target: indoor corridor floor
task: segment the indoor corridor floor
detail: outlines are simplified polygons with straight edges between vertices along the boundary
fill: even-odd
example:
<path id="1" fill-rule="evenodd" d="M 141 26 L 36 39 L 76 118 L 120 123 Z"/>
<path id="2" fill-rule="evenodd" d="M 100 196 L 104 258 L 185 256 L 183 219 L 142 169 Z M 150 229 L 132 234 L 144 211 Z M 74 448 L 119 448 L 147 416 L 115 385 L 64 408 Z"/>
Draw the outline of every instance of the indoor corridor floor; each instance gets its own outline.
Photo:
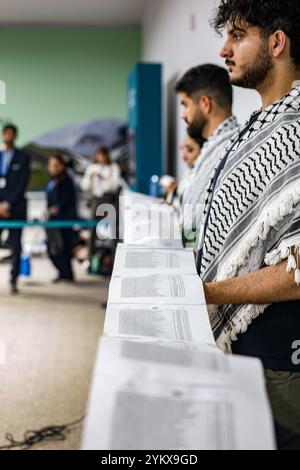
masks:
<path id="1" fill-rule="evenodd" d="M 107 281 L 100 277 L 87 276 L 82 270 L 77 273 L 77 281 L 75 285 L 51 283 L 56 274 L 46 258 L 32 260 L 32 278 L 20 282 L 20 296 L 12 297 L 8 292 L 7 282 L 9 266 L 0 264 L 0 447 L 6 444 L 5 434 L 10 432 L 16 440 L 21 440 L 25 431 L 72 422 L 85 414 L 88 395 L 99 337 L 102 335 L 105 311 L 102 306 L 107 297 Z M 66 441 L 40 443 L 35 449 L 75 450 L 79 448 L 82 426 L 80 425 L 72 429 Z"/>

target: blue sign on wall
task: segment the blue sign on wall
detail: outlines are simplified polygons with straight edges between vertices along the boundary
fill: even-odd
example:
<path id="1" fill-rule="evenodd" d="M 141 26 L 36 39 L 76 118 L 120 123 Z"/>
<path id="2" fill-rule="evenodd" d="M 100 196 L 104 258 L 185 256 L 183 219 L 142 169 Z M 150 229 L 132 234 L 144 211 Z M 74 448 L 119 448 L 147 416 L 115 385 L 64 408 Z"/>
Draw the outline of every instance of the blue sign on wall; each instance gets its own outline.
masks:
<path id="1" fill-rule="evenodd" d="M 147 194 L 149 193 L 150 182 L 153 175 L 161 176 L 163 171 L 163 152 L 162 121 L 163 117 L 162 94 L 162 64 L 138 63 L 133 69 L 129 77 L 128 90 L 128 108 L 129 130 L 131 161 L 131 168 L 135 175 L 135 182 L 134 186 L 137 191 Z"/>

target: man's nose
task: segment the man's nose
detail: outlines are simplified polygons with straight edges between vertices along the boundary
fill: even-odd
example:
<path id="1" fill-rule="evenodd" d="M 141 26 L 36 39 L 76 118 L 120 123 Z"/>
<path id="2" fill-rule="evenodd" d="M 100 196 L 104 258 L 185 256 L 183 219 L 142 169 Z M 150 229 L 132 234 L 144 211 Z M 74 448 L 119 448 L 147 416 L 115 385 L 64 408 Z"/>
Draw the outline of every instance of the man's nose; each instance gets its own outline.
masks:
<path id="1" fill-rule="evenodd" d="M 222 49 L 221 50 L 220 55 L 221 57 L 226 59 L 227 58 L 231 58 L 233 54 L 232 51 L 232 49 L 227 41 L 224 45 Z"/>
<path id="2" fill-rule="evenodd" d="M 186 110 L 184 109 L 181 114 L 181 119 L 185 120 L 186 122 Z"/>

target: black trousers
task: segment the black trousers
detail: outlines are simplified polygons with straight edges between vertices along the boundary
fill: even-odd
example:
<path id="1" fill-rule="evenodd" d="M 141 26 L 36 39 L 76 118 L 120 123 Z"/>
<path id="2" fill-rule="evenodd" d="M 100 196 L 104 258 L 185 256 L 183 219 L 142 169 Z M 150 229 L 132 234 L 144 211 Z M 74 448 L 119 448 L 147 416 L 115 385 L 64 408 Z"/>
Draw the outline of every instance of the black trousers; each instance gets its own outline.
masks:
<path id="1" fill-rule="evenodd" d="M 10 229 L 9 234 L 8 243 L 12 251 L 11 271 L 10 274 L 10 282 L 13 284 L 17 283 L 20 271 L 21 256 L 22 248 L 21 242 L 22 236 L 22 229 Z M 0 228 L 0 237 L 3 230 Z"/>
<path id="2" fill-rule="evenodd" d="M 69 229 L 62 229 L 60 231 L 63 241 L 63 252 L 59 254 L 55 254 L 51 253 L 51 248 L 48 244 L 48 251 L 49 257 L 53 264 L 59 272 L 59 278 L 67 280 L 73 280 L 74 278 L 71 261 L 72 259 L 72 249 L 76 246 L 76 242 L 78 238 L 76 234 L 73 230 Z"/>

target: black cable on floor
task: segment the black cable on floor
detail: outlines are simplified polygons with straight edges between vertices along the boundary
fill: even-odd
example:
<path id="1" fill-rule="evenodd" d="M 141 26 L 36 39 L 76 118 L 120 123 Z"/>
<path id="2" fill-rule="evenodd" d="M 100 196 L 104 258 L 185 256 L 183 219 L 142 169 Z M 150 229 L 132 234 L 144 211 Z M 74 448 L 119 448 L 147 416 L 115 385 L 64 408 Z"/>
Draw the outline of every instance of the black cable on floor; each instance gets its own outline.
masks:
<path id="1" fill-rule="evenodd" d="M 5 436 L 6 440 L 10 443 L 5 446 L 0 446 L 0 450 L 13 450 L 11 449 L 28 450 L 34 446 L 42 442 L 49 441 L 65 441 L 72 428 L 80 424 L 85 420 L 85 416 L 73 422 L 66 424 L 58 426 L 52 426 L 46 427 L 36 431 L 26 431 L 22 441 L 16 441 L 11 434 L 7 433 Z"/>

